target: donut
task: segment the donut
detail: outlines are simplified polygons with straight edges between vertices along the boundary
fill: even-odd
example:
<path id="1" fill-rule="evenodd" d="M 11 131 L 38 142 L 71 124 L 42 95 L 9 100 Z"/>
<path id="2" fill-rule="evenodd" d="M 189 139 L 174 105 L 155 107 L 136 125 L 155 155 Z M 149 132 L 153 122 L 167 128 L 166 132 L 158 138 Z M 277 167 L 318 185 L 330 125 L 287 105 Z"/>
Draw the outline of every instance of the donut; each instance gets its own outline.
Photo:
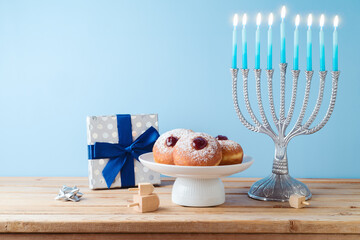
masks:
<path id="1" fill-rule="evenodd" d="M 173 157 L 175 165 L 188 166 L 218 166 L 222 158 L 222 153 L 220 145 L 217 140 L 213 137 L 207 134 L 203 133 L 198 133 L 194 132 L 188 134 L 184 136 L 179 140 L 174 148 Z"/>
<path id="2" fill-rule="evenodd" d="M 182 136 L 186 135 L 194 131 L 187 129 L 174 129 L 163 134 L 158 138 L 153 147 L 153 151 L 154 161 L 158 163 L 174 165 L 173 156 L 173 150 L 175 145 L 177 144 L 178 140 L 182 138 Z"/>
<path id="3" fill-rule="evenodd" d="M 242 163 L 243 157 L 243 150 L 241 146 L 237 143 L 235 141 L 229 140 L 226 136 L 218 135 L 216 138 L 218 141 L 221 147 L 222 151 L 222 161 L 221 159 L 220 165 L 238 164 Z"/>

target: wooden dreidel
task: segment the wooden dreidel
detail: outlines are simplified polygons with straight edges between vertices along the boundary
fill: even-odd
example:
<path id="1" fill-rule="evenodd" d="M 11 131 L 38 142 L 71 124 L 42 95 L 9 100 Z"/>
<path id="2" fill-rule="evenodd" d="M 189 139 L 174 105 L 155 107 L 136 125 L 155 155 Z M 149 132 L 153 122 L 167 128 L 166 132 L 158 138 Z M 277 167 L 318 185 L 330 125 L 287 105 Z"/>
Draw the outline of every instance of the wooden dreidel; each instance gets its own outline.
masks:
<path id="1" fill-rule="evenodd" d="M 157 210 L 159 206 L 160 202 L 159 197 L 158 198 L 157 194 L 151 194 L 149 195 L 142 196 L 140 195 L 134 195 L 133 198 L 133 203 L 128 205 L 128 207 L 136 207 L 136 210 L 143 213 L 147 212 L 151 212 Z"/>
<path id="2" fill-rule="evenodd" d="M 154 186 L 152 184 L 148 183 L 139 183 L 138 186 L 138 188 L 130 188 L 127 190 L 132 191 L 138 191 L 138 193 L 140 196 L 151 195 L 154 190 Z"/>
<path id="3" fill-rule="evenodd" d="M 291 207 L 296 208 L 302 208 L 306 205 L 310 205 L 310 203 L 305 201 L 306 200 L 305 196 L 304 196 L 297 194 L 292 194 L 289 199 L 289 203 Z"/>

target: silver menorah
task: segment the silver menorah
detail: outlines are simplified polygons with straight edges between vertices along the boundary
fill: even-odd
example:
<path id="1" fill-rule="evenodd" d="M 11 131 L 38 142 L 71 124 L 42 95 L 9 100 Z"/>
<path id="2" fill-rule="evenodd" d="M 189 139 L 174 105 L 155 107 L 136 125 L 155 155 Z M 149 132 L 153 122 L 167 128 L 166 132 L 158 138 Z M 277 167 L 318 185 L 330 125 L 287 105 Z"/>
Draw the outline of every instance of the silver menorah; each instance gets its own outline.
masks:
<path id="1" fill-rule="evenodd" d="M 319 71 L 320 82 L 318 95 L 316 104 L 308 120 L 303 125 L 303 122 L 308 104 L 313 71 L 305 71 L 306 82 L 304 98 L 298 119 L 291 130 L 286 134 L 286 130 L 290 123 L 294 113 L 297 92 L 298 80 L 300 74 L 300 70 L 292 70 L 293 85 L 292 86 L 292 94 L 288 111 L 285 117 L 285 87 L 287 63 L 280 63 L 280 110 L 279 119 L 276 115 L 273 96 L 273 77 L 274 69 L 266 70 L 268 85 L 268 93 L 270 109 L 271 114 L 278 133 L 275 132 L 270 125 L 264 110 L 261 94 L 261 69 L 254 69 L 255 76 L 257 101 L 262 123 L 258 119 L 254 113 L 249 100 L 248 91 L 248 79 L 249 69 L 241 69 L 243 80 L 243 90 L 245 105 L 248 112 L 255 125 L 248 122 L 244 117 L 239 107 L 238 101 L 237 88 L 238 69 L 231 69 L 233 84 L 232 89 L 234 105 L 237 114 L 242 124 L 251 131 L 267 134 L 275 142 L 275 153 L 271 175 L 258 181 L 253 184 L 248 193 L 249 197 L 259 200 L 270 201 L 288 201 L 291 194 L 299 194 L 307 197 L 305 199 L 310 199 L 312 195 L 307 186 L 303 183 L 293 178 L 289 174 L 287 152 L 287 145 L 292 138 L 299 135 L 307 135 L 315 133 L 325 126 L 330 118 L 333 111 L 336 99 L 338 85 L 339 71 L 332 71 L 332 91 L 329 105 L 326 114 L 319 124 L 311 128 L 310 127 L 318 115 L 323 98 L 325 82 L 327 71 Z"/>

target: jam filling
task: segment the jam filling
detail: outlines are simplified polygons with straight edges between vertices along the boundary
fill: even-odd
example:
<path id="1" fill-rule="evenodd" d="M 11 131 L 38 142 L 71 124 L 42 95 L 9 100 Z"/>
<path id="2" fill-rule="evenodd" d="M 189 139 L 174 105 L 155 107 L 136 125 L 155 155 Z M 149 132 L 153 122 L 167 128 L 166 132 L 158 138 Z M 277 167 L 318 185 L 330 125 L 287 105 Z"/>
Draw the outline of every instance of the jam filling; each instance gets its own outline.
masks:
<path id="1" fill-rule="evenodd" d="M 215 138 L 218 140 L 228 140 L 228 138 L 227 137 L 222 135 L 219 135 Z"/>
<path id="2" fill-rule="evenodd" d="M 179 139 L 173 136 L 171 136 L 167 138 L 166 141 L 166 145 L 169 147 L 174 147 L 176 144 L 178 140 Z"/>
<path id="3" fill-rule="evenodd" d="M 198 137 L 194 139 L 192 145 L 194 149 L 199 150 L 200 150 L 206 147 L 208 143 L 207 140 L 202 137 Z"/>

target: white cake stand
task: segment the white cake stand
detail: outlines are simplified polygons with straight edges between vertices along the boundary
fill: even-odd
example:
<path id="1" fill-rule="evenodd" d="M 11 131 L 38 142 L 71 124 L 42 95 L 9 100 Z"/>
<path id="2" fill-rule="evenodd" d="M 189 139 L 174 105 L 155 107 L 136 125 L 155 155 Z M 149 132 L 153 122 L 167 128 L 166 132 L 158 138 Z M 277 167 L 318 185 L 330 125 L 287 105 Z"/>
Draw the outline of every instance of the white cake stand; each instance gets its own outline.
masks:
<path id="1" fill-rule="evenodd" d="M 200 166 L 180 166 L 155 163 L 152 152 L 144 154 L 139 157 L 140 162 L 146 167 L 152 170 L 168 176 L 176 177 L 172 191 L 172 201 L 177 204 L 182 206 L 203 207 L 214 206 L 222 204 L 225 202 L 225 193 L 224 186 L 220 178 L 244 171 L 252 165 L 253 159 L 249 156 L 244 156 L 243 162 L 240 164 L 217 166 L 202 167 Z"/>

